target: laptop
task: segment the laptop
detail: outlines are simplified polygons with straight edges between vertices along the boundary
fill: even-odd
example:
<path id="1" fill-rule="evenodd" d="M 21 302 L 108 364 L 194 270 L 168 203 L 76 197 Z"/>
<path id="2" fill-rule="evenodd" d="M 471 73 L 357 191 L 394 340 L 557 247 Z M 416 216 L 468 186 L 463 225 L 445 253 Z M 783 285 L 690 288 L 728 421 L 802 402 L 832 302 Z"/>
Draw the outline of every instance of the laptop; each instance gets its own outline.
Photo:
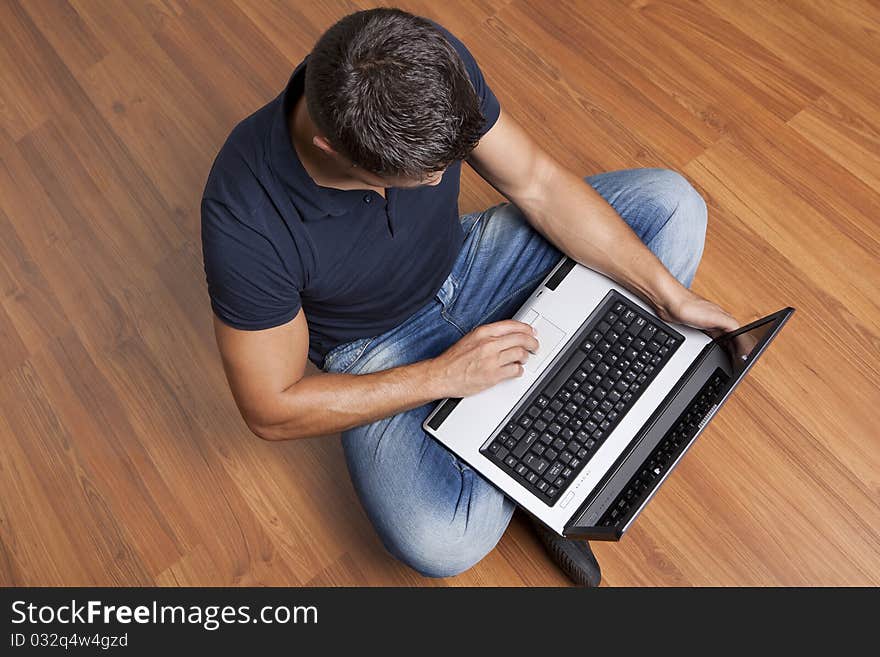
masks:
<path id="1" fill-rule="evenodd" d="M 521 377 L 504 381 L 471 397 L 442 399 L 425 420 L 424 429 L 538 520 L 562 536 L 592 540 L 620 540 L 662 484 L 794 312 L 793 307 L 786 308 L 715 339 L 689 326 L 664 322 L 642 300 L 603 275 L 565 256 L 538 286 L 513 317 L 535 327 L 539 350 L 528 357 Z"/>

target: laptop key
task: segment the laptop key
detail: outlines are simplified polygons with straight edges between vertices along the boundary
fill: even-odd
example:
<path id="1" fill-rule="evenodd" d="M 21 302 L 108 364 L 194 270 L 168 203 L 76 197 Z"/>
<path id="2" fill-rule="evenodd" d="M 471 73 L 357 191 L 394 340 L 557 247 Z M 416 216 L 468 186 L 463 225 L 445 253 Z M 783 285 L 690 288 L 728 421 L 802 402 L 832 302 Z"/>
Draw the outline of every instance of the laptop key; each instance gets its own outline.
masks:
<path id="1" fill-rule="evenodd" d="M 548 462 L 541 457 L 529 453 L 523 460 L 524 464 L 526 465 L 531 469 L 540 474 L 546 470 L 548 466 Z"/>
<path id="2" fill-rule="evenodd" d="M 544 474 L 544 478 L 551 482 L 557 478 L 564 468 L 563 464 L 557 461 L 556 460 Z"/>
<path id="3" fill-rule="evenodd" d="M 538 439 L 539 435 L 536 431 L 532 430 L 527 433 L 519 442 L 513 451 L 513 455 L 518 458 L 522 458 L 529 449 Z"/>

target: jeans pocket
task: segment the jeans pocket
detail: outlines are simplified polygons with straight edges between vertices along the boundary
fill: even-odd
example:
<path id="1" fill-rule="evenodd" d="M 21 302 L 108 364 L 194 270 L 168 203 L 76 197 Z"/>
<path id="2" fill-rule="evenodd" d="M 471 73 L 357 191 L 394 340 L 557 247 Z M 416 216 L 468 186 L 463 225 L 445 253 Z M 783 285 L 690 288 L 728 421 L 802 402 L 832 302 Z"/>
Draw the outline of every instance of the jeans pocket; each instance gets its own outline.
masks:
<path id="1" fill-rule="evenodd" d="M 325 357 L 323 367 L 324 372 L 332 373 L 345 373 L 350 369 L 365 352 L 368 346 L 372 343 L 375 338 L 363 338 L 339 345 L 333 348 Z"/>

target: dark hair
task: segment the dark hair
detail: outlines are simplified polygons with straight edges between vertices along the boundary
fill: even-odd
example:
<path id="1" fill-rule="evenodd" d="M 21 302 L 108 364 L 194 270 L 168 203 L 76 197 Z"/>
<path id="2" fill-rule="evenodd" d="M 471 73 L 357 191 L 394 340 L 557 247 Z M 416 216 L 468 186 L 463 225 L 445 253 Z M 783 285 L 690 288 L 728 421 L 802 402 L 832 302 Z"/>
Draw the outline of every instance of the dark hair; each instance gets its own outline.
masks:
<path id="1" fill-rule="evenodd" d="M 369 172 L 382 176 L 420 177 L 443 169 L 451 163 L 465 158 L 477 143 L 483 119 L 476 94 L 459 55 L 442 33 L 430 21 L 397 9 L 381 8 L 350 14 L 334 24 L 318 41 L 307 60 L 305 79 L 307 106 L 311 118 L 335 149 Z"/>

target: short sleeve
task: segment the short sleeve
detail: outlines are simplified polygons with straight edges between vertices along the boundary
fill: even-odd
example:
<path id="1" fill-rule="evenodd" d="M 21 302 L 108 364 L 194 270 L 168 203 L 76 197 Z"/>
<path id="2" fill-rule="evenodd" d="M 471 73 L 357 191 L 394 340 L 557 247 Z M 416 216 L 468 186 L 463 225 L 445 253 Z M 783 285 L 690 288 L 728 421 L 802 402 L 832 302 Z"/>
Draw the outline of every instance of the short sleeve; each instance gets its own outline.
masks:
<path id="1" fill-rule="evenodd" d="M 474 57 L 462 42 L 444 27 L 438 24 L 433 23 L 443 34 L 458 53 L 463 62 L 479 100 L 481 112 L 484 118 L 484 124 L 480 132 L 480 136 L 485 135 L 494 125 L 500 114 L 500 104 L 497 98 L 487 83 Z"/>
<path id="2" fill-rule="evenodd" d="M 300 293 L 302 286 L 283 265 L 279 255 L 269 240 L 257 230 L 243 222 L 223 203 L 209 199 L 202 199 L 201 226 L 204 266 L 211 305 L 214 312 L 223 322 L 235 328 L 245 330 L 260 330 L 282 325 L 295 317 L 301 307 Z"/>

